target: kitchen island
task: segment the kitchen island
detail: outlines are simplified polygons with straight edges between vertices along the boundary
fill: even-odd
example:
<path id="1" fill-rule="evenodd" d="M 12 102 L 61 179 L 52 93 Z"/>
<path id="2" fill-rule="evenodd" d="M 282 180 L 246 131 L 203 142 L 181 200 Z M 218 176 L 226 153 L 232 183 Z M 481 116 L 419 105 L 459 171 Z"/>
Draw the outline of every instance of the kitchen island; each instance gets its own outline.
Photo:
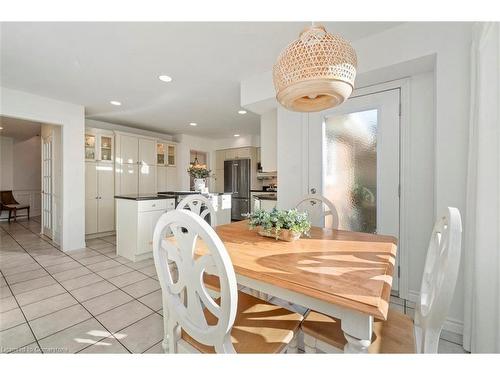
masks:
<path id="1" fill-rule="evenodd" d="M 232 193 L 228 192 L 212 192 L 205 194 L 201 194 L 195 191 L 168 191 L 164 192 L 160 192 L 157 194 L 162 195 L 173 196 L 175 200 L 175 208 L 182 199 L 189 195 L 199 194 L 210 200 L 216 212 L 217 225 L 222 225 L 231 223 L 231 201 Z"/>
<path id="2" fill-rule="evenodd" d="M 160 216 L 166 212 L 175 209 L 175 201 L 174 196 L 167 194 L 152 194 L 150 195 L 119 195 L 115 196 L 116 210 L 116 218 L 117 254 L 126 258 L 134 262 L 153 257 L 152 248 L 153 233 L 156 224 Z"/>

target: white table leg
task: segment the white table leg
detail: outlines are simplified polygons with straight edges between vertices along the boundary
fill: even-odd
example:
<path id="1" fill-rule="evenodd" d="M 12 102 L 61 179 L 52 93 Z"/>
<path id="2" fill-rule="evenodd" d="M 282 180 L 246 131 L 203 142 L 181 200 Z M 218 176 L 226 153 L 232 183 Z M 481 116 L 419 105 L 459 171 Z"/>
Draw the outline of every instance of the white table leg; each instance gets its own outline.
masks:
<path id="1" fill-rule="evenodd" d="M 373 326 L 373 318 L 374 317 L 354 312 L 348 312 L 342 317 L 341 326 L 348 344 L 344 345 L 344 353 L 368 353 L 368 347 L 370 346 L 371 342 Z"/>
<path id="2" fill-rule="evenodd" d="M 164 297 L 162 292 L 163 311 L 162 311 L 164 326 L 164 337 L 162 343 L 162 347 L 165 353 L 169 353 L 168 338 L 168 311 L 166 298 Z"/>

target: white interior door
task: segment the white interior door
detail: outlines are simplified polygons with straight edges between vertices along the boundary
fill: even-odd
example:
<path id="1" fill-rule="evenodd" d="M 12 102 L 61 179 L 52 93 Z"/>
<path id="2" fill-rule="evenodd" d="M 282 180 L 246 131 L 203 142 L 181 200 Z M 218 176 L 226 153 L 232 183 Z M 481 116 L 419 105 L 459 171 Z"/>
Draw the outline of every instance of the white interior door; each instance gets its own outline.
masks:
<path id="1" fill-rule="evenodd" d="M 54 200 L 53 185 L 53 139 L 51 135 L 42 139 L 42 192 L 41 190 L 42 198 L 42 233 L 50 238 L 53 238 L 53 204 Z"/>
<path id="2" fill-rule="evenodd" d="M 399 215 L 400 115 L 400 89 L 395 89 L 351 98 L 342 105 L 333 109 L 311 114 L 309 120 L 308 190 L 322 195 L 334 203 L 339 215 L 339 229 L 354 231 L 392 235 L 399 239 Z M 398 290 L 399 282 L 396 271 L 393 283 L 393 290 Z"/>

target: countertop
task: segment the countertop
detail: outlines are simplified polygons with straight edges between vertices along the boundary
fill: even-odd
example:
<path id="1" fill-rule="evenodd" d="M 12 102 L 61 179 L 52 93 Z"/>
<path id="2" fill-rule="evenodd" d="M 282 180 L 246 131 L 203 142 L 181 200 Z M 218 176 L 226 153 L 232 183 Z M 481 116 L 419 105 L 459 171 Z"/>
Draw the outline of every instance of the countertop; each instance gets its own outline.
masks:
<path id="1" fill-rule="evenodd" d="M 196 191 L 168 191 L 166 192 L 160 192 L 157 194 L 162 195 L 169 195 L 172 197 L 182 195 L 188 195 L 197 194 L 206 195 Z M 208 192 L 208 195 L 221 195 L 232 194 L 232 192 Z"/>
<path id="2" fill-rule="evenodd" d="M 138 201 L 147 200 L 170 199 L 174 199 L 175 197 L 174 195 L 168 194 L 159 193 L 157 194 L 149 194 L 141 195 L 135 194 L 121 195 L 117 195 L 113 198 L 120 199 L 134 200 Z"/>

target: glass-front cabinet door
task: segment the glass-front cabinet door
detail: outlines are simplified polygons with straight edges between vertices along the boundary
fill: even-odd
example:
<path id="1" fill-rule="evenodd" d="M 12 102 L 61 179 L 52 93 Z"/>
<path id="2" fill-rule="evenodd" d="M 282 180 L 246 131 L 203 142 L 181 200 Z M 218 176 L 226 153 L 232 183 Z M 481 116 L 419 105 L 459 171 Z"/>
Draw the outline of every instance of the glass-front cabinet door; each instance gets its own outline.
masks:
<path id="1" fill-rule="evenodd" d="M 100 136 L 100 160 L 102 161 L 106 161 L 113 162 L 112 149 L 113 140 L 112 136 Z"/>
<path id="2" fill-rule="evenodd" d="M 96 160 L 96 136 L 94 135 L 89 134 L 85 134 L 85 159 L 88 160 Z"/>
<path id="3" fill-rule="evenodd" d="M 167 165 L 170 166 L 175 166 L 176 164 L 176 149 L 175 145 L 167 145 Z"/>
<path id="4" fill-rule="evenodd" d="M 166 145 L 163 143 L 157 143 L 156 147 L 157 161 L 157 165 L 158 165 L 162 166 L 165 165 L 165 157 Z"/>

